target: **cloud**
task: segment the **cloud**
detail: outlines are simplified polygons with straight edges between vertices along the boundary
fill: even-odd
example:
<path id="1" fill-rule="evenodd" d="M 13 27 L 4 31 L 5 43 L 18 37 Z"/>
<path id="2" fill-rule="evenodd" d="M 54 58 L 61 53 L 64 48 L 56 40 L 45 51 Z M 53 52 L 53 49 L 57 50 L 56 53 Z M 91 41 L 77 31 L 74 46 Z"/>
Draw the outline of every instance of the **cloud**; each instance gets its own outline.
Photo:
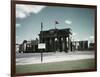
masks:
<path id="1" fill-rule="evenodd" d="M 77 33 L 76 32 L 72 32 L 72 35 L 71 36 L 73 41 L 78 41 L 77 37 Z"/>
<path id="2" fill-rule="evenodd" d="M 90 36 L 89 39 L 90 42 L 94 43 L 94 36 Z"/>
<path id="3" fill-rule="evenodd" d="M 72 21 L 68 20 L 65 20 L 65 23 L 69 25 L 72 24 Z"/>
<path id="4" fill-rule="evenodd" d="M 45 6 L 37 5 L 29 5 L 17 4 L 16 7 L 16 18 L 24 18 L 28 16 L 32 13 L 36 14 L 40 12 Z"/>
<path id="5" fill-rule="evenodd" d="M 21 24 L 16 24 L 16 27 L 21 27 Z"/>
<path id="6" fill-rule="evenodd" d="M 25 18 L 26 17 L 26 13 L 25 15 L 24 13 L 20 11 L 16 11 L 16 18 Z"/>
<path id="7" fill-rule="evenodd" d="M 74 32 L 73 31 L 72 36 L 76 36 L 78 34 Z"/>
<path id="8" fill-rule="evenodd" d="M 91 36 L 88 38 L 93 39 L 94 39 L 94 36 Z"/>

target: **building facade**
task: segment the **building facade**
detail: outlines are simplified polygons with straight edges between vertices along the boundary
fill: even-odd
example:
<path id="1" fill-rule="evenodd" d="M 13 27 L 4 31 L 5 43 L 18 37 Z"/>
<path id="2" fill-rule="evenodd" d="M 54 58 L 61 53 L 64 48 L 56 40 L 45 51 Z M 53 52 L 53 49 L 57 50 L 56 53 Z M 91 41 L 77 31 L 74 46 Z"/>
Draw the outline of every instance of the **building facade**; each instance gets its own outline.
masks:
<path id="1" fill-rule="evenodd" d="M 72 34 L 70 30 L 72 29 L 68 28 L 65 28 L 67 29 L 52 29 L 45 31 L 40 31 L 39 37 L 40 41 L 40 43 L 45 43 L 46 45 L 46 49 L 44 50 L 48 52 L 61 51 L 59 52 L 63 51 L 68 52 L 69 49 L 71 51 L 72 50 L 71 43 L 70 35 Z"/>

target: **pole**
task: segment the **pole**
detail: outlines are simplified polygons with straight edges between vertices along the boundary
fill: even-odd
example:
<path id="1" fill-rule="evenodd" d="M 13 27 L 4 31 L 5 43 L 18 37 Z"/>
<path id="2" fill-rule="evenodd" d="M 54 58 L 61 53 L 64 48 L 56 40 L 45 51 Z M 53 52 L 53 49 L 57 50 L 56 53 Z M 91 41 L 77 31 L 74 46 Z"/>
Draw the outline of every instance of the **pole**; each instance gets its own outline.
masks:
<path id="1" fill-rule="evenodd" d="M 43 23 L 41 21 L 41 33 L 43 29 Z"/>
<path id="2" fill-rule="evenodd" d="M 55 30 L 56 28 L 56 22 L 55 24 Z"/>
<path id="3" fill-rule="evenodd" d="M 41 62 L 43 62 L 43 51 L 41 49 Z"/>
<path id="4" fill-rule="evenodd" d="M 58 21 L 55 21 L 55 30 L 56 28 L 56 24 L 60 24 L 59 23 Z"/>
<path id="5" fill-rule="evenodd" d="M 41 21 L 41 43 L 43 43 L 43 32 L 42 34 L 43 28 L 43 23 Z M 43 62 L 43 50 L 41 48 L 41 62 Z"/>

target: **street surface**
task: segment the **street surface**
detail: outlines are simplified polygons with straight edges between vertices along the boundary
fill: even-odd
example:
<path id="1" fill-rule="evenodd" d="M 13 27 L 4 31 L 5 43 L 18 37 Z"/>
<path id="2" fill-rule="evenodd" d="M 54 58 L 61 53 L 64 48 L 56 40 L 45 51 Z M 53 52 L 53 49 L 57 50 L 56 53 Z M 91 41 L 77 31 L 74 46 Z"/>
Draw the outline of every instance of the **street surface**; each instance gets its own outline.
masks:
<path id="1" fill-rule="evenodd" d="M 83 59 L 93 59 L 95 56 L 94 51 L 77 51 L 73 52 L 67 52 L 69 53 L 61 52 L 55 52 L 43 53 L 43 62 L 41 62 L 41 54 L 39 53 L 16 53 L 16 65 L 25 65 L 30 64 L 45 63 L 51 62 L 66 61 L 78 60 Z"/>

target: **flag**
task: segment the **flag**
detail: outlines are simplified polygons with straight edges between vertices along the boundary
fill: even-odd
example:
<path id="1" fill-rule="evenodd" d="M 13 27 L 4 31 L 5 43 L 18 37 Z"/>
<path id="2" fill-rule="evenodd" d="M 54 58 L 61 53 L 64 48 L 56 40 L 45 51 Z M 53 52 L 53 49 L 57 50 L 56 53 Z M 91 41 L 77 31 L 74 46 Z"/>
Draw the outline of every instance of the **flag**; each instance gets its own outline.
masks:
<path id="1" fill-rule="evenodd" d="M 59 24 L 59 22 L 57 21 L 55 21 L 55 24 Z"/>

